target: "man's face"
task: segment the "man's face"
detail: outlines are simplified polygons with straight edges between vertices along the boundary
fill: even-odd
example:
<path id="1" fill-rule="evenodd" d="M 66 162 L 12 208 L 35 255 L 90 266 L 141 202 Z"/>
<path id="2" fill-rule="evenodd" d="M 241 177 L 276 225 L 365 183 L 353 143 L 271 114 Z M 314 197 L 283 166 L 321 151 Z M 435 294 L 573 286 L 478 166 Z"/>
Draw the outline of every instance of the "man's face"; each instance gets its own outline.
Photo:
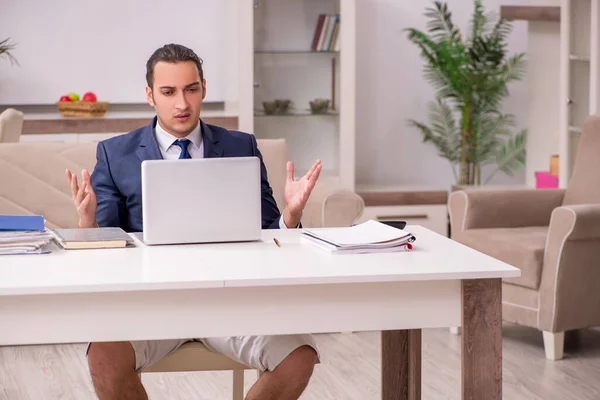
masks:
<path id="1" fill-rule="evenodd" d="M 199 117 L 206 92 L 206 80 L 201 82 L 198 69 L 195 63 L 190 61 L 173 63 L 161 62 L 156 63 L 154 70 L 154 80 L 152 88 L 146 86 L 147 102 L 154 107 L 161 127 L 173 135 L 179 137 L 185 137 L 194 130 L 199 122 Z"/>

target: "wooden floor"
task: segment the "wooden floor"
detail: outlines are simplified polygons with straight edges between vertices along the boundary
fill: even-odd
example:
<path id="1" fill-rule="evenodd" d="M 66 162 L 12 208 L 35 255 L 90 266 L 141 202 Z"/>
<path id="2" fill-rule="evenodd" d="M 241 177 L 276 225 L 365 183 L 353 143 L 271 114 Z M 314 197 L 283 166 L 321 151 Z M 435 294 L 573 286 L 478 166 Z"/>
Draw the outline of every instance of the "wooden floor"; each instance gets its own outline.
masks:
<path id="1" fill-rule="evenodd" d="M 503 331 L 504 339 L 504 399 L 551 400 L 595 400 L 600 398 L 600 330 L 586 330 L 568 338 L 565 360 L 553 362 L 544 358 L 541 333 L 532 329 L 505 324 Z M 0 347 L 0 400 L 41 399 L 81 400 L 94 398 L 84 355 L 84 344 L 77 345 Z M 365 333 L 317 335 L 324 362 L 317 367 L 313 379 L 302 398 L 306 400 L 347 399 L 367 400 L 380 398 L 380 361 L 379 334 L 374 332 Z M 458 399 L 460 395 L 460 337 L 451 335 L 447 329 L 424 330 L 423 339 L 423 400 Z M 152 399 L 230 399 L 231 377 L 229 372 L 146 374 L 143 381 Z M 249 370 L 246 374 L 246 390 L 255 382 L 256 374 Z"/>

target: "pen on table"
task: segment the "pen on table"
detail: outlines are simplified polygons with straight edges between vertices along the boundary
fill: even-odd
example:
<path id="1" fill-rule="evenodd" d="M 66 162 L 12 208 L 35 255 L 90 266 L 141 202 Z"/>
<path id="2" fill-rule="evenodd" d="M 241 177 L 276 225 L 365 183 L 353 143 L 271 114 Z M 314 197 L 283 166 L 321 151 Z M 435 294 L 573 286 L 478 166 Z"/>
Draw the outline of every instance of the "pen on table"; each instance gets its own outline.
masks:
<path id="1" fill-rule="evenodd" d="M 281 247 L 279 241 L 275 238 L 273 238 L 274 241 L 277 246 L 277 247 Z"/>

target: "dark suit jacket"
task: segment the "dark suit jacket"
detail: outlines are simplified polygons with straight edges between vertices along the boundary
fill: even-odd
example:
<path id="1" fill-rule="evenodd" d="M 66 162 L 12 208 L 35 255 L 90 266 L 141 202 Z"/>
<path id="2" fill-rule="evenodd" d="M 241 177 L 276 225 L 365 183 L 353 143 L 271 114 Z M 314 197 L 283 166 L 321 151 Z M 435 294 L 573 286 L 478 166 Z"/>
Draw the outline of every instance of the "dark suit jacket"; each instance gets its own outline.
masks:
<path id="1" fill-rule="evenodd" d="M 156 116 L 149 125 L 126 134 L 100 142 L 97 147 L 97 162 L 91 177 L 91 183 L 97 198 L 96 219 L 100 227 L 119 227 L 129 232 L 143 231 L 142 210 L 141 164 L 145 160 L 163 159 L 154 134 L 154 128 L 157 121 Z M 268 183 L 266 169 L 254 136 L 243 132 L 229 131 L 223 128 L 206 124 L 200 121 L 203 141 L 205 158 L 255 156 L 259 157 L 261 164 L 261 207 L 263 228 L 279 228 L 280 213 L 272 194 L 272 189 Z"/>

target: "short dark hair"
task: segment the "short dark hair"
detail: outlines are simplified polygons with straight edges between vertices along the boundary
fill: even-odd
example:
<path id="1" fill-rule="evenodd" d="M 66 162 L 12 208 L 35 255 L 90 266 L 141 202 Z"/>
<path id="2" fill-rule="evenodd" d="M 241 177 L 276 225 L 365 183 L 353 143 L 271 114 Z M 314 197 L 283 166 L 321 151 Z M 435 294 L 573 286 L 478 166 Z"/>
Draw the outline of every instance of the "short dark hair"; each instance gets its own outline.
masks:
<path id="1" fill-rule="evenodd" d="M 148 60 L 146 66 L 146 80 L 149 87 L 153 88 L 154 68 L 157 63 L 161 61 L 171 63 L 184 62 L 191 61 L 195 63 L 199 72 L 200 80 L 203 81 L 203 71 L 202 66 L 203 62 L 194 51 L 182 45 L 171 43 L 163 46 L 154 51 L 154 52 Z"/>

